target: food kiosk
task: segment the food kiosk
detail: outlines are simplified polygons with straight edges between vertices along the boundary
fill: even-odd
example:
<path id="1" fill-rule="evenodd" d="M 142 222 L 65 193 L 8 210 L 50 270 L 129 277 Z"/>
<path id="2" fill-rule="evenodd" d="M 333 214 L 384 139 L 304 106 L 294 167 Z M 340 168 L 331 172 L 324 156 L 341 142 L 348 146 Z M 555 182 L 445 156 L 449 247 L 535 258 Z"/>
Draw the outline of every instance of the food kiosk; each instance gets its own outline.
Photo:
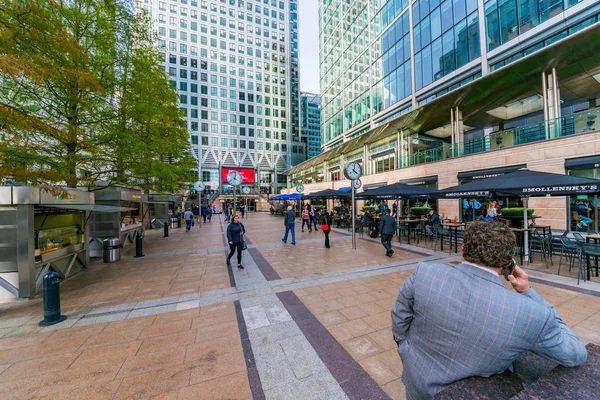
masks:
<path id="1" fill-rule="evenodd" d="M 121 211 L 110 213 L 94 213 L 91 218 L 90 233 L 92 240 L 90 251 L 91 257 L 98 257 L 102 256 L 102 241 L 107 238 L 120 238 L 120 244 L 124 247 L 135 242 L 136 233 L 143 233 L 144 229 L 144 225 L 143 221 L 147 218 L 148 204 L 148 195 L 143 193 L 139 190 L 120 187 L 107 187 L 94 191 L 96 204 L 99 205 L 113 207 Z"/>
<path id="2" fill-rule="evenodd" d="M 169 210 L 173 211 L 176 207 L 181 205 L 181 200 L 180 196 L 155 194 L 149 194 L 149 219 L 151 223 L 151 227 L 155 229 L 162 229 L 164 222 L 169 222 Z"/>
<path id="3" fill-rule="evenodd" d="M 32 297 L 41 292 L 42 277 L 50 270 L 58 272 L 63 279 L 73 275 L 87 267 L 89 263 L 88 230 L 87 221 L 94 206 L 94 195 L 88 192 L 72 189 L 53 190 L 46 188 L 23 186 L 0 186 L 0 299 L 5 300 Z"/>

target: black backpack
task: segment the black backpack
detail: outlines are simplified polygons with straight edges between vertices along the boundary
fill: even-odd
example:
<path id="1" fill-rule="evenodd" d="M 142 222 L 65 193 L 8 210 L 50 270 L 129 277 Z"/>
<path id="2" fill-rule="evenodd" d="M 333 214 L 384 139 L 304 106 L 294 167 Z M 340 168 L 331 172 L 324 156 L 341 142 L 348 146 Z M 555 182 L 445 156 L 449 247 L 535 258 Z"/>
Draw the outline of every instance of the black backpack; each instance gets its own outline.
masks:
<path id="1" fill-rule="evenodd" d="M 376 231 L 378 230 L 372 230 L 369 235 L 372 238 L 377 238 L 379 235 L 380 234 Z"/>

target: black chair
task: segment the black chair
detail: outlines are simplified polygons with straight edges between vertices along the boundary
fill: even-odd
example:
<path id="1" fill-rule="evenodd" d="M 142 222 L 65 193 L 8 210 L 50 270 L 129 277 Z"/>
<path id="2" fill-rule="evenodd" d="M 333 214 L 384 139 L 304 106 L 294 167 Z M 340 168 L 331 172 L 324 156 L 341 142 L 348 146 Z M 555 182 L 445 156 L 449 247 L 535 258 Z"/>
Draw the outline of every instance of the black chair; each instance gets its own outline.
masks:
<path id="1" fill-rule="evenodd" d="M 555 246 L 555 252 L 559 252 L 560 254 L 558 271 L 558 275 L 560 275 L 560 272 L 562 261 L 563 256 L 569 260 L 569 273 L 574 265 L 575 259 L 579 259 L 579 257 L 581 250 L 579 246 L 571 241 L 566 235 L 562 235 L 564 236 L 560 236 L 560 245 Z"/>
<path id="2" fill-rule="evenodd" d="M 545 261 L 547 269 L 549 268 L 548 263 L 549 256 L 552 264 L 552 260 L 550 256 L 550 237 L 546 237 L 542 234 L 540 229 L 535 229 L 531 234 L 529 250 L 530 252 L 530 259 L 529 263 L 531 263 L 533 260 L 532 254 L 536 252 L 540 253 L 543 257 Z"/>
<path id="3" fill-rule="evenodd" d="M 587 274 L 592 267 L 587 261 L 593 257 L 594 258 L 600 257 L 600 245 L 592 244 L 584 244 L 578 243 L 577 245 L 580 249 L 579 257 L 578 274 L 578 285 L 582 276 L 585 282 L 587 279 Z M 582 269 L 584 256 L 586 259 L 583 272 Z M 598 276 L 598 266 L 596 263 L 596 273 Z"/>
<path id="4" fill-rule="evenodd" d="M 572 232 L 572 234 L 575 239 L 578 243 L 583 243 L 585 244 L 587 242 L 584 236 L 577 232 Z"/>
<path id="5" fill-rule="evenodd" d="M 452 245 L 452 237 L 451 233 L 449 229 L 441 228 L 437 229 L 435 229 L 433 233 L 434 247 L 434 251 L 437 251 L 437 244 L 440 243 L 440 247 L 444 246 L 442 241 L 446 239 L 448 243 L 448 252 L 451 253 Z"/>

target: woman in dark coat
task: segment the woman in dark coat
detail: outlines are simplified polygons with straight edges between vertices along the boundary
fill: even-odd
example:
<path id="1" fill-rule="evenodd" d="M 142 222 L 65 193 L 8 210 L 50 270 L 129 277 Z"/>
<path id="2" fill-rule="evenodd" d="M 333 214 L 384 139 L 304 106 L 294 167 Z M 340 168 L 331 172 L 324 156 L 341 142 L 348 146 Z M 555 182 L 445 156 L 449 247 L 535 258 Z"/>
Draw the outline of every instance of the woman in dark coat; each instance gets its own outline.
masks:
<path id="1" fill-rule="evenodd" d="M 230 248 L 230 252 L 227 257 L 227 265 L 230 265 L 230 260 L 233 256 L 237 249 L 237 259 L 238 263 L 237 267 L 241 269 L 245 268 L 241 265 L 242 253 L 242 248 L 243 236 L 245 233 L 245 228 L 243 224 L 239 220 L 239 215 L 234 215 L 232 221 L 227 228 L 227 235 L 228 243 Z"/>
<path id="2" fill-rule="evenodd" d="M 323 231 L 325 235 L 325 246 L 326 248 L 330 248 L 329 234 L 330 233 L 333 222 L 333 215 L 329 213 L 325 213 L 322 225 L 326 224 L 328 225 L 328 229 L 327 230 L 323 229 Z"/>

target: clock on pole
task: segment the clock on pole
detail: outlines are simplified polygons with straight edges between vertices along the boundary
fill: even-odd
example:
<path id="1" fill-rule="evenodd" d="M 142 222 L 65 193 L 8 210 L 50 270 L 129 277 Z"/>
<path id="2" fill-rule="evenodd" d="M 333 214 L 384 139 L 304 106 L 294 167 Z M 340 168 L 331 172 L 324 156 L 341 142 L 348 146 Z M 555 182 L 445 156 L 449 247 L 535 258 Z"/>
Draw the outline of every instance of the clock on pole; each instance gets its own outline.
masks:
<path id="1" fill-rule="evenodd" d="M 348 163 L 344 166 L 344 174 L 346 178 L 350 180 L 354 180 L 359 179 L 362 175 L 362 169 L 361 165 L 357 162 L 353 161 Z"/>
<path id="2" fill-rule="evenodd" d="M 297 186 L 296 189 L 298 193 L 302 193 L 304 190 L 304 186 L 300 184 L 300 185 Z"/>
<path id="3" fill-rule="evenodd" d="M 360 179 L 356 179 L 352 181 L 352 187 L 356 190 L 358 190 L 362 185 L 362 183 Z"/>

